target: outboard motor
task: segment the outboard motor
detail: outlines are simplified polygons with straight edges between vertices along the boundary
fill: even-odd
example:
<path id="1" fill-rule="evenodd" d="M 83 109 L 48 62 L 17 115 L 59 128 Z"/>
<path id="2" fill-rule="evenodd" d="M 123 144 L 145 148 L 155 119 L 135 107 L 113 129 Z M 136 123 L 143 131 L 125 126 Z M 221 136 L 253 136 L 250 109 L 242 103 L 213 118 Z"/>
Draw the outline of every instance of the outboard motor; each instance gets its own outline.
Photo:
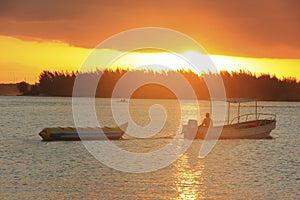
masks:
<path id="1" fill-rule="evenodd" d="M 195 137 L 197 133 L 198 129 L 198 124 L 197 120 L 190 119 L 188 122 L 188 125 L 184 127 L 183 131 L 184 133 L 184 137 L 185 139 L 189 139 L 193 140 Z"/>

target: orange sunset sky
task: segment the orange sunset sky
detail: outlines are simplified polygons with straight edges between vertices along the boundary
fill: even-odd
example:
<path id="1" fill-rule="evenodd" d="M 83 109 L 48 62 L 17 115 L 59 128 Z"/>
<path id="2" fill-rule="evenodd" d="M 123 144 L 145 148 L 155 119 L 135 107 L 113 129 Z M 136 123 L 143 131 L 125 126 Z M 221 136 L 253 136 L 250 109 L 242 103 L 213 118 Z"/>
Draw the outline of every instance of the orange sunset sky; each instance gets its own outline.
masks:
<path id="1" fill-rule="evenodd" d="M 54 70 L 67 71 L 78 70 L 93 48 L 106 39 L 115 34 L 129 29 L 145 27 L 162 27 L 172 29 L 183 33 L 194 39 L 206 49 L 219 70 L 242 70 L 254 72 L 275 74 L 278 78 L 287 77 L 295 77 L 300 80 L 300 0 L 245 0 L 235 1 L 217 0 L 211 1 L 205 0 L 169 1 L 163 0 L 159 1 L 115 0 L 106 1 L 98 0 L 0 0 L 0 44 L 1 48 L 0 61 L 0 83 L 8 83 L 19 82 L 24 80 L 31 83 L 37 82 L 39 73 L 43 70 Z M 135 65 L 134 55 L 127 65 Z M 156 55 L 158 60 L 163 56 Z M 119 49 L 111 49 L 112 52 Z"/>

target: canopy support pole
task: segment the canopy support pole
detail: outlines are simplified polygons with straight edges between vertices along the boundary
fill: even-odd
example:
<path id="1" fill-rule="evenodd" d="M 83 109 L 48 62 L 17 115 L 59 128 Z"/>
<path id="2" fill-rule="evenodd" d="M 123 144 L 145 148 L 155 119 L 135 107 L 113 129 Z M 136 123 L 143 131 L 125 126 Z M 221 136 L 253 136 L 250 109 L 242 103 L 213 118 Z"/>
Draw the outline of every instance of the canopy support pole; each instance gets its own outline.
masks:
<path id="1" fill-rule="evenodd" d="M 227 123 L 229 126 L 230 116 L 230 102 L 228 102 L 228 109 L 227 110 L 228 114 L 226 115 L 228 115 L 227 118 Z"/>
<path id="2" fill-rule="evenodd" d="M 210 101 L 210 112 L 209 110 L 210 114 L 211 119 L 212 117 L 212 101 Z"/>
<path id="3" fill-rule="evenodd" d="M 240 101 L 238 104 L 238 123 L 239 125 L 240 117 Z"/>
<path id="4" fill-rule="evenodd" d="M 255 101 L 255 108 L 256 120 L 258 120 L 258 114 L 257 101 Z"/>

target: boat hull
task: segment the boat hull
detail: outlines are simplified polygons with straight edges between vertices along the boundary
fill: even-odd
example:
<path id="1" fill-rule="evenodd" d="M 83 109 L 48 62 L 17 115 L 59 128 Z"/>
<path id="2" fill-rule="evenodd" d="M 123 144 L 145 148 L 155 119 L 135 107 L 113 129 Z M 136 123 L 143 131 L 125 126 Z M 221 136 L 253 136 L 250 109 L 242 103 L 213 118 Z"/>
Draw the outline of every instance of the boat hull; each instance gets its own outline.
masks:
<path id="1" fill-rule="evenodd" d="M 212 127 L 211 128 L 205 127 L 199 127 L 195 128 L 195 126 L 187 125 L 184 129 L 184 137 L 188 139 L 260 139 L 269 138 L 272 130 L 275 129 L 276 125 L 276 121 L 274 120 L 255 120 L 257 121 L 244 122 L 244 123 Z"/>
<path id="2" fill-rule="evenodd" d="M 100 127 L 94 128 L 82 128 L 64 127 L 48 128 L 44 128 L 39 134 L 45 142 L 46 141 L 60 141 L 58 140 L 64 141 L 85 140 L 103 140 L 107 139 L 112 140 L 116 140 L 121 139 L 125 132 L 124 131 L 128 125 L 126 124 L 123 125 L 119 127 L 110 127 L 98 128 Z"/>

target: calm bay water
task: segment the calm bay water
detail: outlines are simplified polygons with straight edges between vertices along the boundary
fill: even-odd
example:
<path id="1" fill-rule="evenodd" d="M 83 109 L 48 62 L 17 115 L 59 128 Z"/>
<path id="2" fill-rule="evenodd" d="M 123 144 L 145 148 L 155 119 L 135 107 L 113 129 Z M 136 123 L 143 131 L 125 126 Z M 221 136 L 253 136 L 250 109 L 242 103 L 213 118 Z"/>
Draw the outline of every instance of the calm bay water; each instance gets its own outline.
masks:
<path id="1" fill-rule="evenodd" d="M 263 111 L 277 114 L 277 127 L 271 134 L 274 139 L 258 140 L 229 140 L 219 141 L 211 153 L 204 159 L 198 158 L 198 153 L 203 140 L 195 141 L 184 155 L 169 166 L 153 172 L 136 174 L 117 171 L 106 166 L 94 158 L 80 141 L 68 142 L 42 142 L 37 133 L 45 127 L 68 126 L 74 126 L 72 111 L 72 98 L 32 97 L 0 97 L 0 199 L 7 199 L 300 199 L 300 193 L 300 103 L 284 102 L 258 102 L 263 106 Z M 170 138 L 178 131 L 180 116 L 180 111 L 176 100 L 131 100 L 130 105 L 130 112 L 134 121 L 138 124 L 145 125 L 151 121 L 148 115 L 149 105 L 160 104 L 164 106 L 168 117 L 165 126 L 158 135 L 147 139 L 135 139 L 129 136 L 124 137 L 128 139 L 113 142 L 118 146 L 129 151 L 138 152 L 149 152 L 160 148 L 170 142 Z M 97 99 L 97 112 L 100 122 L 107 125 L 113 125 L 113 120 L 110 110 L 110 99 Z M 193 105 L 187 101 L 184 106 L 186 112 L 182 119 L 185 123 L 189 118 L 199 118 L 193 115 Z M 201 116 L 205 114 L 207 107 L 207 102 L 200 102 L 204 107 Z M 126 163 L 126 159 L 119 162 Z"/>

